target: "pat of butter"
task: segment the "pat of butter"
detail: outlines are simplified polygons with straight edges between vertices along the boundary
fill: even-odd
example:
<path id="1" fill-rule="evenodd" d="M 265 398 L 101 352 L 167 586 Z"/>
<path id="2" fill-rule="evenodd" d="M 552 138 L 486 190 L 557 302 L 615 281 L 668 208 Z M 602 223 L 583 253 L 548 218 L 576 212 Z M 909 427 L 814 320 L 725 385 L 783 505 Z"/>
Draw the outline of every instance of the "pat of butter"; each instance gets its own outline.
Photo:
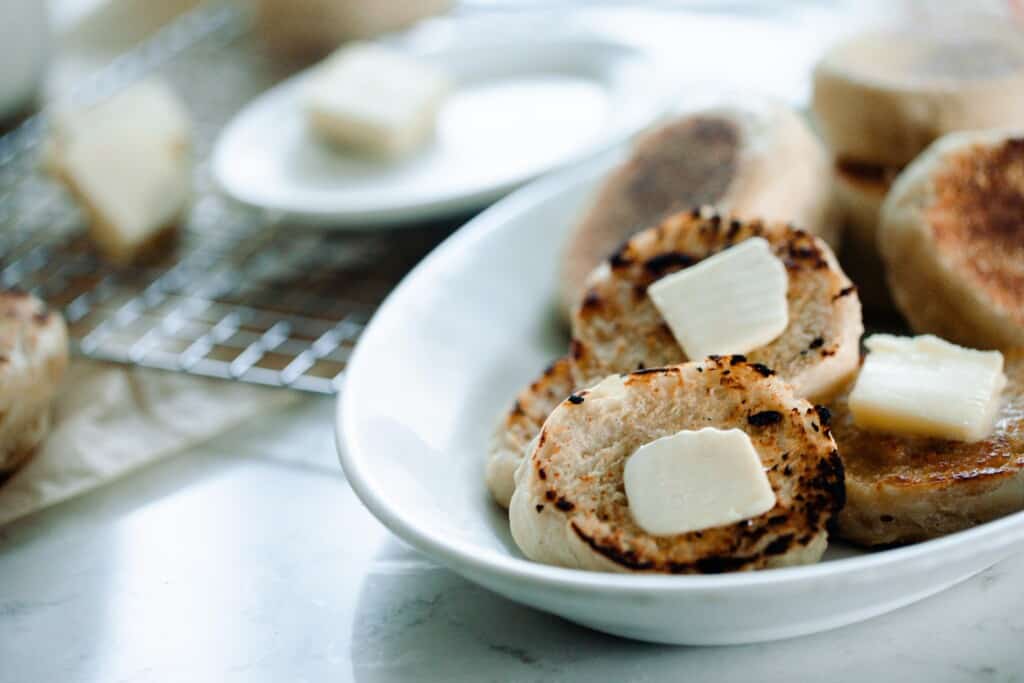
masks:
<path id="1" fill-rule="evenodd" d="M 588 390 L 588 395 L 593 398 L 623 398 L 626 394 L 626 387 L 623 378 L 617 374 L 613 374 L 606 377 Z"/>
<path id="2" fill-rule="evenodd" d="M 312 129 L 328 141 L 360 151 L 381 156 L 393 157 L 408 153 L 425 142 L 433 132 L 440 106 L 450 87 L 449 79 L 437 68 L 387 48 L 365 43 L 342 48 L 324 62 L 311 77 L 305 91 L 307 116 Z"/>
<path id="3" fill-rule="evenodd" d="M 647 291 L 688 358 L 698 360 L 714 354 L 742 354 L 770 343 L 784 331 L 788 323 L 788 305 L 787 300 L 788 278 L 784 265 L 773 253 L 768 241 L 755 236 L 685 269 L 654 282 Z"/>
<path id="4" fill-rule="evenodd" d="M 869 351 L 848 401 L 854 421 L 866 429 L 968 441 L 980 440 L 989 434 L 1000 406 L 1001 392 L 1007 381 L 1003 373 L 1004 358 L 999 351 L 981 351 L 964 348 L 930 335 L 909 338 L 880 334 L 869 337 L 865 344 Z"/>
<path id="5" fill-rule="evenodd" d="M 652 535 L 674 535 L 733 523 L 765 513 L 774 507 L 776 499 L 759 457 L 748 435 L 739 429 L 722 430 L 706 428 L 697 431 L 684 430 L 641 446 L 626 462 L 624 470 L 625 491 L 634 521 Z"/>
<path id="6" fill-rule="evenodd" d="M 177 220 L 187 205 L 191 194 L 191 125 L 187 111 L 173 91 L 161 81 L 146 81 L 130 87 L 99 105 L 83 110 L 62 112 L 55 118 L 53 138 L 49 150 L 49 162 L 56 174 L 70 186 L 92 215 L 91 236 L 107 257 L 117 261 L 130 261 L 148 241 Z"/>

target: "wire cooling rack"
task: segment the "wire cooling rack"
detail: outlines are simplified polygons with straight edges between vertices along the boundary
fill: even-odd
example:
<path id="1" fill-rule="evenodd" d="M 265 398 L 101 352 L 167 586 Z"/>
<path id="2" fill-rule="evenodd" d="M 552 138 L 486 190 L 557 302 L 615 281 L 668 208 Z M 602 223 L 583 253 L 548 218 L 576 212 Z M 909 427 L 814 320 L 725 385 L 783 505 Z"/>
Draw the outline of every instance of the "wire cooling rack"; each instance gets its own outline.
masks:
<path id="1" fill-rule="evenodd" d="M 210 4 L 185 15 L 87 81 L 70 96 L 79 103 L 98 101 L 139 78 L 157 74 L 171 82 L 185 98 L 194 119 L 196 143 L 195 200 L 177 244 L 161 261 L 143 266 L 115 267 L 100 260 L 84 236 L 84 217 L 72 198 L 39 169 L 39 156 L 48 121 L 45 111 L 0 138 L 0 287 L 32 291 L 66 315 L 73 351 L 90 358 L 322 393 L 336 392 L 350 352 L 373 310 L 398 280 L 454 227 L 451 222 L 403 230 L 360 233 L 319 232 L 289 224 L 273 214 L 241 206 L 215 192 L 210 177 L 208 156 L 218 131 L 242 105 L 284 76 L 251 33 L 247 13 L 232 7 Z"/>

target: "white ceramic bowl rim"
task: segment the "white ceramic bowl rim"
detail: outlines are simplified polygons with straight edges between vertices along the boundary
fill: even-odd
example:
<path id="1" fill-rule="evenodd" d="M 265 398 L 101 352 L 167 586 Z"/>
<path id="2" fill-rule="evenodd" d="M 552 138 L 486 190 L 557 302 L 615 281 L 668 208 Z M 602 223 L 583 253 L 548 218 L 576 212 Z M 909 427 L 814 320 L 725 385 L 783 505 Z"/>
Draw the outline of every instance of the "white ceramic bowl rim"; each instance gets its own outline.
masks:
<path id="1" fill-rule="evenodd" d="M 919 573 L 959 555 L 1007 546 L 1024 537 L 1024 511 L 941 538 L 859 556 L 804 566 L 727 574 L 703 575 L 649 575 L 601 573 L 545 565 L 501 553 L 438 534 L 415 519 L 396 512 L 375 489 L 361 464 L 369 455 L 360 451 L 357 409 L 362 351 L 373 344 L 378 320 L 394 315 L 395 303 L 422 276 L 439 267 L 460 244 L 480 240 L 503 225 L 508 218 L 568 187 L 583 182 L 602 169 L 597 161 L 579 168 L 571 169 L 533 183 L 481 213 L 445 241 L 410 272 L 381 305 L 353 352 L 337 408 L 336 435 L 341 464 L 354 491 L 368 508 L 389 530 L 429 555 L 447 563 L 465 567 L 478 574 L 498 574 L 519 580 L 550 586 L 635 594 L 658 594 L 668 591 L 700 591 L 798 583 L 826 576 L 867 577 L 879 571 Z"/>

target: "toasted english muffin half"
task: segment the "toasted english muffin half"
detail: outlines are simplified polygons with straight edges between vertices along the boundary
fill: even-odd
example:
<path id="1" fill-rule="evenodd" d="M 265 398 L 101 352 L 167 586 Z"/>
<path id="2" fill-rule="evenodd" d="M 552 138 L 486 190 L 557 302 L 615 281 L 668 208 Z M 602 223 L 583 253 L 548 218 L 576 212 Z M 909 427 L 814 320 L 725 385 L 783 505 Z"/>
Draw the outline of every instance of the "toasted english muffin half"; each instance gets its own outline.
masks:
<path id="1" fill-rule="evenodd" d="M 782 334 L 771 343 L 746 354 L 750 361 L 761 365 L 793 384 L 796 394 L 820 402 L 835 394 L 856 370 L 859 359 L 859 340 L 863 330 L 860 304 L 856 288 L 841 270 L 831 250 L 821 239 L 785 224 L 732 219 L 707 208 L 680 213 L 630 239 L 589 277 L 587 293 L 573 316 L 573 339 L 570 355 L 576 387 L 586 387 L 610 374 L 671 365 L 688 360 L 646 290 L 655 281 L 754 236 L 765 238 L 787 269 L 789 322 Z"/>
<path id="2" fill-rule="evenodd" d="M 485 473 L 485 480 L 494 500 L 507 509 L 515 487 L 514 473 L 525 454 L 526 447 L 538 434 L 543 423 L 553 409 L 573 392 L 574 383 L 568 358 L 563 357 L 553 362 L 540 376 L 519 392 L 510 408 L 500 421 L 491 439 Z"/>
<path id="3" fill-rule="evenodd" d="M 836 44 L 823 56 L 814 70 L 812 106 L 819 129 L 835 155 L 865 163 L 900 167 L 910 162 L 930 143 L 947 132 L 1017 125 L 1024 119 L 1024 43 L 1015 27 L 990 21 L 961 21 L 955 27 L 929 26 L 863 33 Z"/>
<path id="4" fill-rule="evenodd" d="M 750 97 L 733 104 L 711 107 L 677 116 L 655 127 L 638 140 L 629 158 L 607 175 L 593 202 L 569 236 L 563 251 L 561 285 L 564 308 L 570 313 L 584 293 L 586 276 L 627 238 L 676 211 L 709 204 L 738 215 L 792 222 L 836 245 L 839 226 L 834 219 L 829 162 L 825 149 L 801 116 L 781 103 Z"/>
<path id="5" fill-rule="evenodd" d="M 843 224 L 843 239 L 850 238 L 869 245 L 874 249 L 882 204 L 894 180 L 902 168 L 874 165 L 841 159 L 836 161 L 834 171 L 835 193 L 838 211 Z"/>
<path id="6" fill-rule="evenodd" d="M 1008 380 L 1002 394 L 1002 405 L 992 433 L 981 441 L 969 442 L 876 432 L 857 427 L 848 406 L 848 392 L 844 392 L 830 407 L 832 432 L 845 467 L 847 504 L 839 516 L 839 536 L 847 540 L 865 546 L 911 543 L 955 532 L 1024 509 L 1024 349 L 1006 352 L 1004 372 Z"/>
<path id="7" fill-rule="evenodd" d="M 30 294 L 3 290 L 0 294 L 0 477 L 16 469 L 33 455 L 49 431 L 51 404 L 68 361 L 68 345 L 65 325 L 61 315 L 48 310 L 43 302 Z"/>
<path id="8" fill-rule="evenodd" d="M 517 473 L 517 484 L 510 508 L 511 531 L 518 546 L 527 557 L 538 562 L 597 571 L 685 573 L 716 573 L 811 563 L 819 560 L 827 545 L 827 525 L 842 506 L 844 494 L 842 464 L 817 408 L 794 395 L 791 387 L 774 376 L 766 376 L 760 366 L 737 357 L 716 357 L 697 362 L 634 373 L 624 377 L 624 393 L 609 396 L 580 391 L 558 405 L 548 418 Z M 632 520 L 623 480 L 624 463 L 642 445 L 680 431 L 706 428 L 740 429 L 750 437 L 776 497 L 776 505 L 766 513 L 735 523 L 677 535 L 656 536 L 646 532 Z"/>
<path id="9" fill-rule="evenodd" d="M 973 348 L 1010 348 L 1024 344 L 1024 147 L 1024 130 L 953 133 L 939 140 L 898 176 L 883 205 L 878 238 L 878 247 L 896 305 L 916 332 L 933 334 Z"/>
<path id="10" fill-rule="evenodd" d="M 842 238 L 838 256 L 841 266 L 858 288 L 858 294 L 865 312 L 886 316 L 894 315 L 895 310 L 885 278 L 884 266 L 877 249 L 877 237 L 881 206 L 895 178 L 899 172 L 899 168 L 860 163 L 841 159 L 835 163 L 834 184 L 837 211 L 842 224 Z"/>

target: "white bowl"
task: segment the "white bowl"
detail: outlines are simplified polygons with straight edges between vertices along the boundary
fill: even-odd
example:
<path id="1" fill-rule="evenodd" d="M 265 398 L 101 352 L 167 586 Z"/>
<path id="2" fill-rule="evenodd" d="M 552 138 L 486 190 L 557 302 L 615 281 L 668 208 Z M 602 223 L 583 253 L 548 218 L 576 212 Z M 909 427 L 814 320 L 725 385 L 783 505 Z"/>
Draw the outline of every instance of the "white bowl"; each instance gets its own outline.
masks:
<path id="1" fill-rule="evenodd" d="M 1024 512 L 949 537 L 903 548 L 867 553 L 834 544 L 822 563 L 812 566 L 713 576 L 664 576 L 604 574 L 539 565 L 523 558 L 510 539 L 506 515 L 490 499 L 483 482 L 484 451 L 497 416 L 526 381 L 565 349 L 565 336 L 553 312 L 558 245 L 611 160 L 606 159 L 528 186 L 477 217 L 424 260 L 386 300 L 363 335 L 350 362 L 338 415 L 341 461 L 351 485 L 373 514 L 398 536 L 464 576 L 507 597 L 605 632 L 648 641 L 684 644 L 734 644 L 784 638 L 829 629 L 877 615 L 931 595 L 970 576 L 1010 554 L 1024 543 Z"/>

